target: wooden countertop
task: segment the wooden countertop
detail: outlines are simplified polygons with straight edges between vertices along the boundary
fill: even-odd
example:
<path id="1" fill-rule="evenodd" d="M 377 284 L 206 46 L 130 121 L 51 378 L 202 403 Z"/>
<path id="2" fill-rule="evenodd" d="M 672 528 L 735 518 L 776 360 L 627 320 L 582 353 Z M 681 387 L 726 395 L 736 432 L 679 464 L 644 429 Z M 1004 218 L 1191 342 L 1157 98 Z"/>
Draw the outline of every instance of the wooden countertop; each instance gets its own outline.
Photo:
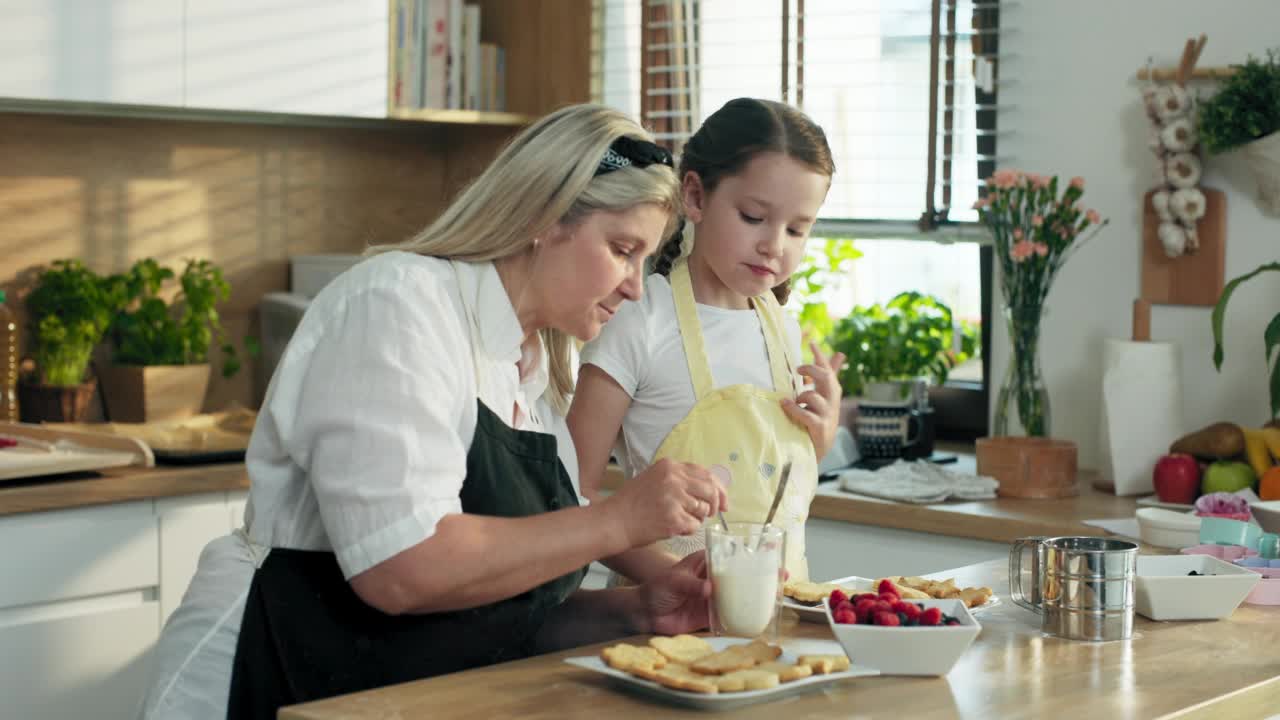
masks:
<path id="1" fill-rule="evenodd" d="M 949 674 L 941 678 L 882 677 L 854 679 L 775 703 L 758 704 L 735 711 L 732 717 L 749 719 L 866 717 L 905 718 L 1042 718 L 1055 717 L 1138 718 L 1265 717 L 1280 705 L 1280 607 L 1244 605 L 1223 622 L 1154 622 L 1137 616 L 1132 640 L 1097 644 L 1064 640 L 1041 635 L 1038 616 L 1008 601 L 1005 562 L 989 562 L 942 574 L 964 584 L 994 587 L 1005 602 L 979 616 L 982 633 Z M 642 718 L 673 715 L 708 717 L 702 713 L 668 706 L 617 691 L 606 678 L 561 662 L 565 657 L 594 654 L 603 646 L 595 646 L 284 708 L 280 720 L 317 720 L 397 717 L 470 720 L 486 717 L 571 718 Z M 791 637 L 831 637 L 827 626 L 794 622 L 785 631 Z"/>
<path id="2" fill-rule="evenodd" d="M 947 502 L 929 505 L 889 502 L 845 492 L 838 487 L 838 481 L 821 484 L 810 510 L 810 517 L 998 542 L 1010 542 L 1018 538 L 1033 535 L 1109 535 L 1104 529 L 1082 524 L 1084 520 L 1133 517 L 1137 505 L 1135 497 L 1118 497 L 1092 488 L 1093 473 L 1081 472 L 1078 496 L 1048 500 L 1011 498 L 966 502 Z"/>
<path id="3" fill-rule="evenodd" d="M 89 473 L 81 473 L 49 478 L 38 478 L 0 483 L 0 516 L 34 512 L 60 510 L 93 505 L 213 492 L 248 489 L 249 481 L 244 464 L 239 462 L 204 465 L 178 466 L 161 466 L 153 468 L 124 467 Z"/>

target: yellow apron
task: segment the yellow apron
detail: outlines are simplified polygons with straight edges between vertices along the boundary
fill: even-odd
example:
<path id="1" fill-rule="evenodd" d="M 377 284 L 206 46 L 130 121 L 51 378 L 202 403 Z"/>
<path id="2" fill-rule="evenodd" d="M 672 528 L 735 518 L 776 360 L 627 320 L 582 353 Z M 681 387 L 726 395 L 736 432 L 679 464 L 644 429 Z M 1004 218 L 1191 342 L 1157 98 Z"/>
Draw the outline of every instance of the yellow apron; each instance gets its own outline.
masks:
<path id="1" fill-rule="evenodd" d="M 698 315 L 687 262 L 681 261 L 670 271 L 670 281 L 682 340 L 695 394 L 695 405 L 686 417 L 665 437 L 653 460 L 665 458 L 712 467 L 719 465 L 729 470 L 732 479 L 727 489 L 730 511 L 724 514 L 727 521 L 763 522 L 774 497 L 783 465 L 789 458 L 792 463 L 791 475 L 772 524 L 786 529 L 786 566 L 792 579 L 808 580 L 804 526 L 817 483 L 817 455 L 807 431 L 787 417 L 779 402 L 785 397 L 795 398 L 798 382 L 782 323 L 781 308 L 771 292 L 752 299 L 763 330 L 774 387 L 772 391 L 744 383 L 715 389 Z M 703 534 L 668 539 L 669 549 L 684 556 L 705 546 Z"/>

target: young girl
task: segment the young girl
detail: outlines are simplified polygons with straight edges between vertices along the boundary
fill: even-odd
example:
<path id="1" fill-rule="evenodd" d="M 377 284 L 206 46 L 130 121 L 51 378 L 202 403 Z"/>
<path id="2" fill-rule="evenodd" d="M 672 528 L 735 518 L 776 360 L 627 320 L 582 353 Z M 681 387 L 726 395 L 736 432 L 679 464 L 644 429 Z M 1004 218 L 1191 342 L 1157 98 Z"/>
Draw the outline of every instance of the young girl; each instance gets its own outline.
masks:
<path id="1" fill-rule="evenodd" d="M 666 458 L 706 466 L 728 487 L 727 521 L 764 522 L 785 464 L 792 463 L 788 483 L 773 523 L 787 529 L 787 569 L 793 579 L 807 579 L 803 526 L 816 487 L 817 461 L 834 442 L 841 393 L 835 374 L 844 356 L 827 357 L 813 346 L 814 364 L 799 366 L 799 325 L 780 309 L 789 291 L 789 279 L 803 255 L 805 242 L 829 188 L 834 166 L 824 132 L 800 111 L 777 102 L 740 97 L 713 113 L 686 144 L 679 166 L 686 216 L 694 228 L 692 246 L 678 234 L 664 244 L 640 301 L 625 304 L 597 338 L 586 346 L 568 422 L 576 446 L 584 495 L 597 493 L 614 444 L 629 482 L 653 463 Z M 678 558 L 703 546 L 697 534 L 612 557 L 610 567 L 639 582 L 669 568 Z M 805 390 L 796 375 L 808 376 L 814 387 Z"/>

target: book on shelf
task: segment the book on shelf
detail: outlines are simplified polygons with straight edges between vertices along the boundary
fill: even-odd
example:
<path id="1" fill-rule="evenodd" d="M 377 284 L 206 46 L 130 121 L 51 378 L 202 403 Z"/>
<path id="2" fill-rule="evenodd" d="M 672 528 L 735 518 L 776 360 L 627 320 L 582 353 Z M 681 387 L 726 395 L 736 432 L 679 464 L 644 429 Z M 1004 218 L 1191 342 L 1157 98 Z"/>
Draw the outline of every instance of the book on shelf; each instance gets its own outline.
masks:
<path id="1" fill-rule="evenodd" d="M 389 23 L 388 104 L 390 109 L 461 109 L 479 111 L 505 111 L 505 52 L 495 44 L 481 42 L 483 25 L 480 6 L 456 0 L 392 0 Z"/>

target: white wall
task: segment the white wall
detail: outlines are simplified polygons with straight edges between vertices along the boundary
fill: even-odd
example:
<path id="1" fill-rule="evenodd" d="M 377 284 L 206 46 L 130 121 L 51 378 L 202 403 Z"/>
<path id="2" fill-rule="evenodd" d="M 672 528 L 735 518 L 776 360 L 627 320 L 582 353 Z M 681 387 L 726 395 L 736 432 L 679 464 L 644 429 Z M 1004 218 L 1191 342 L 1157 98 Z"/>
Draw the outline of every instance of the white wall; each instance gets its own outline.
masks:
<path id="1" fill-rule="evenodd" d="M 1199 65 L 1227 65 L 1280 45 L 1280 3 L 1276 0 L 1124 0 L 1022 1 L 1003 11 L 1002 55 L 1009 54 L 1001 74 L 1016 81 L 1000 90 L 1000 141 L 1001 166 L 1087 179 L 1084 201 L 1110 219 L 1110 225 L 1075 255 L 1059 274 L 1048 300 L 1048 315 L 1042 328 L 1042 358 L 1052 406 L 1052 434 L 1079 443 L 1081 467 L 1097 467 L 1102 340 L 1130 337 L 1132 301 L 1139 295 L 1142 193 L 1154 184 L 1155 158 L 1146 148 L 1147 126 L 1135 73 L 1151 55 L 1157 65 L 1176 66 L 1185 40 L 1204 31 L 1209 37 Z M 1234 295 L 1225 326 L 1225 361 L 1220 374 L 1213 370 L 1210 308 L 1156 306 L 1152 313 L 1152 339 L 1176 342 L 1181 347 L 1184 424 L 1189 430 L 1220 419 L 1258 426 L 1270 413 L 1261 333 L 1280 306 L 1280 273 L 1269 273 L 1252 280 Z M 1264 215 L 1256 203 L 1250 173 L 1240 157 L 1221 156 L 1208 159 L 1203 186 L 1221 189 L 1227 194 L 1226 280 L 1280 258 L 1280 217 Z M 994 328 L 993 384 L 1004 376 L 1009 350 L 1005 329 L 999 321 Z M 1001 295 L 996 289 L 997 319 Z"/>

